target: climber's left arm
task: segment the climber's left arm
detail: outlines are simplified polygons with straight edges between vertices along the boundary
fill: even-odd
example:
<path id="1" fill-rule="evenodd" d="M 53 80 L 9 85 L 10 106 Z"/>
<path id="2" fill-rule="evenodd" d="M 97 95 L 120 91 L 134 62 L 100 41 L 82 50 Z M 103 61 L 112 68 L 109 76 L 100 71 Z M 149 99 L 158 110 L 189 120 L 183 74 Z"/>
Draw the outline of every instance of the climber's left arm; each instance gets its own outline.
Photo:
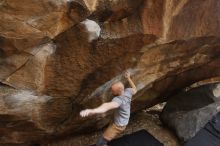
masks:
<path id="1" fill-rule="evenodd" d="M 83 117 L 91 116 L 97 114 L 101 114 L 113 109 L 118 108 L 120 105 L 116 102 L 112 101 L 110 102 L 104 103 L 98 107 L 93 109 L 87 109 L 80 112 L 80 116 Z"/>

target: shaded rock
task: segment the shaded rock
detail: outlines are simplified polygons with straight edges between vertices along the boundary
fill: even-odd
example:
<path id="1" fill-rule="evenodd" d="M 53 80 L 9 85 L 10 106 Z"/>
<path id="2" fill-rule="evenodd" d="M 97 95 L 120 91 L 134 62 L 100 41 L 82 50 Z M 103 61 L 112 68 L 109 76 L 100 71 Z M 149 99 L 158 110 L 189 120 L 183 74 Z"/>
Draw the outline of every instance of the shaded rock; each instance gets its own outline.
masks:
<path id="1" fill-rule="evenodd" d="M 204 55 L 198 56 L 196 55 L 201 54 L 197 52 L 206 52 L 199 49 L 199 48 L 203 48 L 201 43 L 206 43 L 210 41 L 204 42 L 205 38 L 201 38 L 197 40 L 191 40 L 186 42 L 182 41 L 178 42 L 174 42 L 147 50 L 143 50 L 143 53 L 138 61 L 136 66 L 131 71 L 134 75 L 133 79 L 134 79 L 139 91 L 140 91 L 135 98 L 133 102 L 133 108 L 135 112 L 136 107 L 143 108 L 151 104 L 146 102 L 152 101 L 157 97 L 162 97 L 165 101 L 164 94 L 166 98 L 168 96 L 177 90 L 185 87 L 190 85 L 194 82 L 196 82 L 212 76 L 218 76 L 219 71 L 214 71 L 218 65 L 218 59 L 206 66 L 200 65 L 200 62 L 202 65 L 204 61 L 210 57 Z M 91 103 L 94 98 L 103 97 L 103 99 L 110 98 L 108 94 L 108 90 L 112 83 L 116 80 L 122 80 L 120 75 L 98 88 L 88 97 L 88 104 Z M 195 49 L 190 56 L 183 54 L 184 50 L 188 52 L 187 50 L 191 50 L 191 47 Z M 190 76 L 196 72 L 197 76 Z M 167 54 L 165 55 L 165 51 L 163 50 L 167 50 Z M 102 74 L 98 74 L 100 79 Z M 84 102 L 86 102 L 87 98 L 84 98 Z M 175 58 L 174 56 L 168 54 L 175 54 Z M 208 51 L 213 52 L 209 48 Z M 175 87 L 171 85 L 175 83 Z M 199 63 L 196 66 L 195 62 Z M 93 83 L 97 82 L 95 79 Z M 209 68 L 210 66 L 210 70 L 206 70 Z M 145 68 L 147 70 L 141 70 Z M 158 58 L 159 54 L 161 56 Z"/>
<path id="2" fill-rule="evenodd" d="M 20 144 L 24 143 L 28 143 L 32 141 L 37 140 L 41 137 L 42 139 L 46 135 L 54 133 L 55 135 L 57 126 L 64 121 L 72 110 L 72 106 L 70 98 L 55 98 L 48 96 L 36 96 L 33 92 L 27 91 L 19 91 L 6 86 L 1 86 L 1 90 L 0 109 L 1 113 L 0 114 L 1 124 L 0 122 L 1 136 L 0 140 L 2 144 L 15 143 Z M 48 110 L 48 106 L 50 107 Z"/>
<path id="3" fill-rule="evenodd" d="M 214 116 L 197 134 L 184 145 L 185 146 L 208 146 L 206 145 L 214 146 L 218 146 L 220 142 L 220 112 Z"/>
<path id="4" fill-rule="evenodd" d="M 159 119 L 159 115 L 158 114 L 160 113 L 158 108 L 157 108 L 153 110 L 151 109 L 146 113 L 142 111 L 134 115 L 132 115 L 129 124 L 124 133 L 122 133 L 119 137 L 123 136 L 123 135 L 132 133 L 142 129 L 145 129 L 162 143 L 166 146 L 180 146 L 177 139 L 173 133 L 170 130 L 163 126 Z M 93 133 L 86 133 L 82 134 L 72 137 L 67 137 L 60 139 L 52 140 L 54 141 L 43 142 L 42 145 L 49 146 L 58 146 L 62 145 L 69 146 L 75 145 L 82 146 L 90 145 L 94 144 L 101 134 L 104 129 L 103 127 L 103 129 Z"/>
<path id="5" fill-rule="evenodd" d="M 92 14 L 89 18 L 94 19 L 100 22 L 107 22 L 120 20 L 129 16 L 133 14 L 133 13 L 137 13 L 139 8 L 143 2 L 145 0 L 135 0 L 137 1 L 129 0 L 113 0 L 115 1 L 109 0 L 83 0 L 85 3 L 93 13 Z"/>
<path id="6" fill-rule="evenodd" d="M 140 17 L 143 29 L 144 34 L 151 34 L 156 36 L 159 38 L 163 37 L 163 32 L 166 28 L 165 23 L 164 23 L 166 19 L 173 19 L 171 18 L 165 18 L 165 13 L 166 9 L 165 6 L 168 1 L 166 2 L 163 0 L 145 0 L 143 3 L 142 7 L 140 7 Z"/>
<path id="7" fill-rule="evenodd" d="M 142 27 L 141 20 L 137 14 L 134 14 L 130 16 L 117 21 L 112 21 L 104 23 L 101 27 L 102 31 L 101 34 L 101 38 L 106 39 L 110 39 L 125 38 L 125 37 L 137 34 L 142 34 L 143 32 Z M 152 36 L 152 37 L 155 41 L 156 37 L 156 36 Z"/>
<path id="8" fill-rule="evenodd" d="M 54 1 L 50 0 L 34 1 L 25 0 L 21 2 L 9 0 L 2 0 L 0 4 L 0 75 L 1 82 L 14 88 L 1 99 L 0 107 L 4 107 L 0 112 L 1 119 L 6 119 L 0 131 L 7 137 L 2 139 L 3 143 L 25 143 L 29 141 L 37 141 L 82 133 L 90 129 L 90 132 L 97 130 L 109 123 L 112 114 L 111 112 L 91 118 L 85 119 L 80 118 L 78 113 L 81 109 L 94 107 L 111 99 L 109 88 L 114 81 L 121 80 L 126 83 L 120 74 L 128 68 L 132 73 L 132 77 L 138 87 L 138 92 L 132 103 L 132 112 L 138 111 L 155 104 L 166 100 L 180 90 L 202 80 L 219 77 L 220 73 L 219 65 L 220 61 L 219 26 L 219 19 L 209 19 L 219 15 L 219 0 L 209 0 L 201 2 L 190 0 L 179 1 L 173 0 L 168 1 L 160 0 L 81 0 L 62 0 Z M 7 127 L 7 123 L 13 122 L 13 119 L 27 123 L 28 129 L 22 131 L 16 127 Z M 89 18 L 96 29 L 90 29 L 91 23 L 86 23 Z M 41 100 L 45 97 L 50 97 L 48 101 Z M 207 7 L 212 10 L 203 12 Z M 198 13 L 194 13 L 194 6 Z M 27 98 L 22 98 L 23 93 Z M 9 111 L 13 106 L 13 112 Z M 6 90 L 0 88 L 2 92 Z"/>
<path id="9" fill-rule="evenodd" d="M 210 78 L 212 76 L 219 76 L 219 71 L 217 67 L 220 64 L 218 59 L 214 59 L 216 54 L 213 56 L 208 57 L 209 55 L 203 55 L 199 57 L 198 55 L 200 51 L 206 54 L 210 51 L 210 52 L 214 53 L 217 48 L 210 48 L 206 50 L 205 47 L 201 47 L 203 43 L 207 44 L 211 40 L 204 41 L 207 39 L 201 38 L 197 40 L 192 40 L 189 42 L 175 42 L 167 44 L 167 46 L 163 46 L 157 48 L 146 50 L 141 56 L 131 71 L 134 76 L 132 77 L 137 85 L 139 93 L 135 96 L 132 105 L 132 111 L 134 112 L 140 110 L 157 103 L 163 101 L 167 99 L 166 97 L 173 94 L 178 90 L 193 83 L 206 78 Z M 81 104 L 85 108 L 93 108 L 99 105 L 104 102 L 110 101 L 112 97 L 109 93 L 109 89 L 112 83 L 118 80 L 123 80 L 120 75 L 119 75 L 108 82 L 100 86 L 102 79 L 106 81 L 106 75 L 110 75 L 111 71 L 120 72 L 114 64 L 119 62 L 110 62 L 113 63 L 112 69 L 110 64 L 107 69 L 104 65 L 96 74 L 92 74 L 92 78 L 88 78 L 90 82 L 87 81 L 84 87 L 77 96 L 74 101 Z M 112 113 L 110 112 L 103 115 L 99 115 L 95 118 L 82 119 L 77 117 L 78 115 L 73 116 L 65 123 L 61 126 L 65 129 L 69 129 L 65 132 L 71 133 L 73 130 L 84 132 L 89 128 L 92 131 L 95 127 L 99 128 L 104 126 L 110 121 Z M 153 59 L 155 55 L 168 48 L 170 54 L 176 54 L 176 57 L 172 58 L 174 56 L 170 55 L 171 58 L 166 57 L 162 57 L 161 60 Z M 189 55 L 187 50 L 191 50 L 190 45 L 192 45 L 191 47 L 195 49 L 195 52 L 191 54 L 193 56 L 187 56 Z M 209 59 L 210 58 L 214 58 L 213 62 L 204 66 Z M 183 50 L 187 51 L 187 55 L 184 55 Z M 167 88 L 164 88 L 164 81 L 167 85 Z M 190 76 L 196 72 L 197 76 Z M 172 86 L 175 82 L 179 83 L 175 86 Z M 173 64 L 176 64 L 177 62 L 178 66 L 174 67 Z M 202 59 L 202 56 L 207 56 Z M 146 70 L 141 70 L 146 67 Z M 78 125 L 84 123 L 79 127 Z M 195 64 L 196 61 L 199 64 Z M 165 97 L 163 95 L 167 94 Z M 216 39 L 216 43 L 218 42 Z M 162 65 L 160 64 L 162 61 Z"/>
<path id="10" fill-rule="evenodd" d="M 186 141 L 190 139 L 195 136 L 198 131 L 202 129 L 209 120 L 220 111 L 220 84 L 210 84 L 212 85 L 207 85 L 192 89 L 188 91 L 182 92 L 168 100 L 168 101 L 165 107 L 161 116 L 162 120 L 171 128 L 176 132 L 178 136 L 182 141 Z"/>
<path id="11" fill-rule="evenodd" d="M 111 83 L 117 80 L 122 80 L 120 73 L 125 69 L 130 68 L 134 80 L 137 85 L 139 92 L 134 98 L 132 105 L 132 111 L 135 112 L 162 101 L 166 100 L 166 98 L 157 98 L 166 94 L 172 94 L 177 90 L 201 80 L 212 77 L 219 76 L 220 72 L 218 67 L 219 63 L 219 38 L 214 37 L 194 39 L 187 41 L 178 41 L 150 48 L 141 48 L 144 43 L 144 39 L 150 37 L 147 35 L 133 35 L 129 37 L 120 39 L 105 40 L 101 39 L 95 42 L 95 47 L 88 42 L 88 33 L 81 33 L 85 29 L 84 25 L 80 25 L 72 29 L 57 37 L 54 43 L 45 44 L 39 47 L 39 51 L 21 68 L 16 72 L 6 79 L 6 83 L 17 88 L 18 91 L 26 89 L 33 90 L 34 100 L 31 94 L 25 95 L 30 97 L 30 101 L 27 97 L 27 102 L 22 100 L 21 106 L 16 106 L 17 100 L 21 98 L 16 93 L 11 99 L 11 93 L 5 97 L 9 100 L 9 106 L 13 100 L 12 105 L 15 111 L 20 111 L 7 114 L 13 117 L 25 118 L 23 122 L 28 122 L 32 118 L 29 130 L 33 129 L 31 134 L 21 132 L 15 128 L 11 128 L 9 132 L 7 127 L 3 128 L 7 133 L 7 137 L 4 142 L 10 142 L 19 143 L 31 141 L 36 141 L 46 139 L 52 139 L 62 136 L 66 136 L 70 134 L 77 134 L 86 132 L 88 128 L 92 131 L 99 129 L 106 125 L 111 119 L 111 112 L 91 118 L 83 119 L 79 117 L 79 111 L 84 108 L 90 108 L 95 107 L 104 102 L 111 100 L 111 96 L 109 90 Z M 43 96 L 49 96 L 50 100 L 41 102 Z M 8 108 L 3 108 L 1 114 L 10 111 Z M 12 139 L 14 131 L 17 133 L 16 139 Z M 174 82 L 178 83 L 175 87 L 171 86 Z M 10 124 L 10 118 L 5 122 Z M 78 51 L 69 53 L 73 49 Z M 189 55 L 188 50 L 193 50 Z M 190 76 L 195 73 L 198 76 Z M 167 88 L 164 87 L 166 81 Z M 29 74 L 30 70 L 34 72 Z M 30 65 L 34 63 L 38 65 Z M 6 104 L 3 101 L 2 105 Z M 125 46 L 122 44 L 129 44 Z"/>
<path id="12" fill-rule="evenodd" d="M 90 86 L 91 82 L 90 78 L 96 73 L 96 71 L 103 67 L 107 67 L 103 71 L 109 71 L 105 78 L 97 80 L 98 83 L 102 82 L 103 83 L 118 73 L 124 70 L 126 67 L 131 66 L 136 63 L 130 60 L 129 57 L 134 56 L 138 56 L 139 52 L 138 52 L 144 44 L 144 42 L 142 39 L 145 35 L 139 34 L 125 38 L 120 39 L 106 40 L 101 39 L 96 41 L 94 44 L 89 43 L 89 36 L 84 25 L 79 25 L 79 26 L 67 31 L 63 34 L 58 36 L 55 41 L 57 48 L 55 54 L 48 60 L 47 65 L 45 71 L 45 87 L 43 92 L 50 95 L 57 96 L 71 96 L 74 98 L 80 98 L 79 94 L 84 94 L 84 96 L 90 93 L 83 93 L 82 89 L 83 90 L 91 90 L 91 88 L 85 86 Z M 110 66 L 114 66 L 117 62 L 117 58 L 120 58 L 122 63 L 116 68 L 118 69 L 110 71 Z M 100 86 L 93 82 L 93 86 Z M 128 46 L 123 44 L 128 41 Z M 131 54 L 125 52 L 130 52 L 134 54 Z M 61 83 L 63 87 L 60 88 Z M 120 56 L 124 55 L 124 57 Z M 64 76 L 62 75 L 67 74 Z"/>

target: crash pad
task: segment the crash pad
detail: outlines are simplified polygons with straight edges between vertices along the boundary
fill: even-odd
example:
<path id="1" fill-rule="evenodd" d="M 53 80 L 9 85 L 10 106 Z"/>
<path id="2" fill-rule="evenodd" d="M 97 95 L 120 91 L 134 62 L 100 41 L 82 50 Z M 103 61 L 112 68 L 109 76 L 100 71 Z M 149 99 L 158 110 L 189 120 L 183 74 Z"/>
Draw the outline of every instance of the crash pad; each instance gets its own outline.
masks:
<path id="1" fill-rule="evenodd" d="M 153 136 L 145 130 L 140 130 L 136 132 L 134 132 L 134 133 L 122 136 L 121 138 L 115 139 L 108 143 L 108 146 L 165 146 L 161 143 Z M 94 144 L 93 146 L 95 146 Z"/>
<path id="2" fill-rule="evenodd" d="M 213 117 L 212 120 L 211 120 L 206 124 L 204 128 L 199 131 L 194 137 L 187 142 L 184 146 L 220 146 L 220 113 L 219 113 Z"/>

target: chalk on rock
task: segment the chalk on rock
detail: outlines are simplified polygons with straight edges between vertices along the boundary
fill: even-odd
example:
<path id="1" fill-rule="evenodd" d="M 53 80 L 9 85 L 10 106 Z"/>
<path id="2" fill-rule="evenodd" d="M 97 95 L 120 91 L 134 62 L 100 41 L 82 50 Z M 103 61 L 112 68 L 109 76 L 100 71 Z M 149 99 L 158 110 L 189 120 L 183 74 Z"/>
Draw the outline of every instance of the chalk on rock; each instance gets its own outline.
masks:
<path id="1" fill-rule="evenodd" d="M 92 20 L 87 19 L 82 22 L 80 23 L 83 24 L 84 24 L 88 32 L 89 36 L 88 41 L 91 42 L 94 40 L 98 39 L 98 38 L 100 35 L 101 28 L 100 27 L 96 22 Z"/>

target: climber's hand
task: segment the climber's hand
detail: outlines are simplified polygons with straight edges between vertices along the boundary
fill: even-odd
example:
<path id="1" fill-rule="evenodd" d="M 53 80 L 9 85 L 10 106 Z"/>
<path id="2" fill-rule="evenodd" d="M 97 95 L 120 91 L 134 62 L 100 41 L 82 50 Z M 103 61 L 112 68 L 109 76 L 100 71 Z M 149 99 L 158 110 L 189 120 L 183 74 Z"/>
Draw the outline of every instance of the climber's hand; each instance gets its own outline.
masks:
<path id="1" fill-rule="evenodd" d="M 125 71 L 124 76 L 127 80 L 128 79 L 130 78 L 130 72 L 129 71 Z"/>
<path id="2" fill-rule="evenodd" d="M 92 109 L 88 109 L 81 111 L 80 114 L 81 117 L 87 117 L 92 115 L 95 114 Z"/>

